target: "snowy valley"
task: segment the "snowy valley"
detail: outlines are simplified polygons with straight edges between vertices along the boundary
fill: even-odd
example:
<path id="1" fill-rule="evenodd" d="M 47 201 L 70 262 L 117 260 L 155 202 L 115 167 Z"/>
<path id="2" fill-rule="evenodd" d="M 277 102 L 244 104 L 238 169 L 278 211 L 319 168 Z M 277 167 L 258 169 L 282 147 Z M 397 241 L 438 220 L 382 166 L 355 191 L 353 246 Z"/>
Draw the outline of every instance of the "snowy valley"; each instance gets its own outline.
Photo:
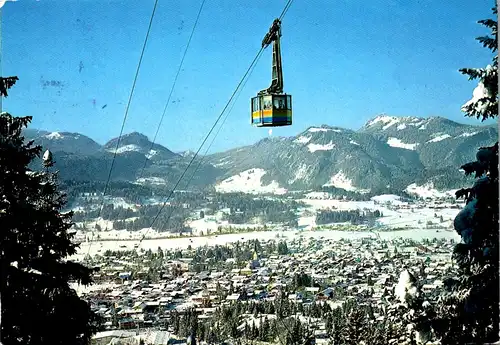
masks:
<path id="1" fill-rule="evenodd" d="M 378 115 L 357 131 L 324 125 L 309 128 L 292 137 L 263 139 L 253 145 L 195 158 L 175 192 L 169 197 L 171 190 L 193 157 L 193 152 L 176 153 L 136 132 L 122 136 L 121 141 L 114 139 L 102 146 L 81 134 L 61 132 L 27 131 L 24 136 L 54 153 L 64 189 L 69 195 L 69 208 L 75 212 L 75 230 L 84 252 L 88 241 L 102 241 L 92 250 L 102 250 L 101 245 L 124 249 L 148 242 L 169 241 L 187 246 L 199 241 L 221 240 L 224 236 L 242 238 L 250 236 L 268 236 L 274 232 L 343 233 L 393 233 L 429 231 L 454 236 L 452 221 L 462 203 L 454 200 L 454 191 L 470 182 L 459 170 L 460 166 L 474 157 L 476 148 L 490 143 L 497 134 L 496 127 L 463 125 L 440 117 L 425 118 Z M 102 196 L 111 158 L 116 150 L 117 156 L 107 194 Z"/>

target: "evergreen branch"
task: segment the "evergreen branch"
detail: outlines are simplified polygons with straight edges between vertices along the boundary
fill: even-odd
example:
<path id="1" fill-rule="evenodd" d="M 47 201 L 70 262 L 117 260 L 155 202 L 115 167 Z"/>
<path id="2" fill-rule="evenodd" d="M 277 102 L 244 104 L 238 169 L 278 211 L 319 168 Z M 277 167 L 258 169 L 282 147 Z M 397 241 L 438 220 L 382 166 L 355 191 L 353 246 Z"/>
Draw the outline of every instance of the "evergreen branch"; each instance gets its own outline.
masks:
<path id="1" fill-rule="evenodd" d="M 489 28 L 491 28 L 495 31 L 497 29 L 498 25 L 497 21 L 496 21 L 492 19 L 486 19 L 482 20 L 479 20 L 478 23 L 483 25 Z"/>
<path id="2" fill-rule="evenodd" d="M 497 40 L 496 38 L 492 38 L 488 36 L 480 36 L 475 39 L 481 43 L 482 43 L 483 47 L 490 49 L 492 52 L 496 52 L 497 48 Z"/>
<path id="3" fill-rule="evenodd" d="M 10 77 L 0 77 L 0 96 L 7 97 L 8 95 L 7 90 L 9 89 L 15 84 L 18 79 L 18 77 L 16 76 L 12 76 Z"/>

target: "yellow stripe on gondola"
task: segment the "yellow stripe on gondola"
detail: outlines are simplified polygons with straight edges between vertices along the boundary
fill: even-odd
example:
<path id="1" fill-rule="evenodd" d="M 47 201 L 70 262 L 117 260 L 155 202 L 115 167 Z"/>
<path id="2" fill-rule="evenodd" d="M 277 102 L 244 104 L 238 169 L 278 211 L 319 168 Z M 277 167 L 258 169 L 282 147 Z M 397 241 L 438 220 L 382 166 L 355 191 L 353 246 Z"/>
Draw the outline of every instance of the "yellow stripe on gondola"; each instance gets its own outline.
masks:
<path id="1" fill-rule="evenodd" d="M 282 119 L 286 118 L 290 120 L 292 119 L 292 116 L 279 116 L 273 115 L 275 116 L 262 117 L 263 121 L 264 120 L 279 119 L 278 118 Z M 252 120 L 258 120 L 262 119 L 258 116 L 254 117 L 253 116 Z"/>
<path id="2" fill-rule="evenodd" d="M 262 118 L 284 117 L 292 117 L 292 111 L 290 110 L 264 110 L 262 113 Z M 257 111 L 252 113 L 252 119 L 258 119 L 261 117 L 261 111 Z"/>

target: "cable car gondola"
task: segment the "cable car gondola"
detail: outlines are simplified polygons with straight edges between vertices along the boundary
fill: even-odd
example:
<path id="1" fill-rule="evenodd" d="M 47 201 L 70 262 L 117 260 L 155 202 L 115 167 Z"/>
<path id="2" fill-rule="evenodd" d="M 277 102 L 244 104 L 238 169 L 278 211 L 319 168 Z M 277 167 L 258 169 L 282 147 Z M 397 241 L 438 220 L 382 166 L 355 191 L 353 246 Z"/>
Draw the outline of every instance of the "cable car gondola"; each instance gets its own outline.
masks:
<path id="1" fill-rule="evenodd" d="M 251 98 L 251 124 L 257 127 L 271 127 L 288 126 L 292 124 L 292 100 L 290 95 L 283 93 L 283 79 L 281 55 L 280 43 L 281 31 L 281 23 L 280 19 L 275 19 L 269 31 L 264 38 L 262 42 L 262 47 L 265 48 L 273 42 L 272 78 L 271 86 L 259 92 L 256 97 Z"/>

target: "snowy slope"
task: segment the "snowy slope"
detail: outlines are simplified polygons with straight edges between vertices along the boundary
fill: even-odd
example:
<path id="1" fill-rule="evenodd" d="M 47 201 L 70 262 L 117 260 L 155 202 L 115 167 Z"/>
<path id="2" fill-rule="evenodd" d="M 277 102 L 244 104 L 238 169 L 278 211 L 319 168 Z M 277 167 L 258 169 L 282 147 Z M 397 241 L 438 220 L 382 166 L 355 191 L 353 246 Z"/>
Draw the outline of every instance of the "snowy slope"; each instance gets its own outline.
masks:
<path id="1" fill-rule="evenodd" d="M 279 194 L 283 194 L 287 192 L 286 189 L 280 187 L 278 183 L 275 180 L 265 186 L 262 182 L 262 178 L 266 173 L 265 169 L 253 168 L 242 172 L 236 175 L 222 181 L 216 185 L 216 191 L 225 193 L 240 192 L 254 194 L 262 193 Z"/>

